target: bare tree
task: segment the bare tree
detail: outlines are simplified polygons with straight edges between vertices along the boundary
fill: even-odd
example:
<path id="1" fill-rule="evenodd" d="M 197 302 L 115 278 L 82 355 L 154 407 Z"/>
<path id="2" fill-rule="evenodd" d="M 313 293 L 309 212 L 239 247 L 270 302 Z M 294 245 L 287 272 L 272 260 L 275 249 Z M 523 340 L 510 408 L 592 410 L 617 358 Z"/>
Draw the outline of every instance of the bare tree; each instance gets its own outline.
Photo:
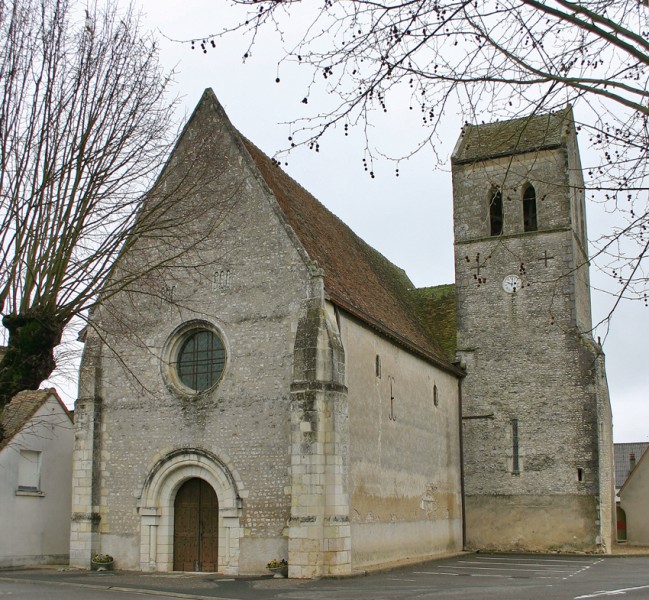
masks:
<path id="1" fill-rule="evenodd" d="M 296 101 L 316 105 L 316 114 L 292 121 L 291 144 L 317 150 L 327 134 L 344 134 L 352 126 L 361 126 L 365 132 L 364 165 L 373 178 L 378 162 L 390 160 L 398 162 L 425 146 L 437 150 L 436 135 L 449 109 L 459 107 L 466 121 L 478 122 L 555 110 L 574 104 L 583 143 L 584 137 L 599 153 L 600 161 L 585 168 L 590 198 L 607 203 L 619 216 L 609 234 L 596 242 L 597 262 L 619 282 L 616 297 L 647 301 L 647 230 L 649 214 L 647 170 L 649 101 L 649 11 L 645 2 L 637 0 L 387 0 L 327 0 L 307 13 L 302 0 L 233 0 L 246 8 L 246 18 L 237 26 L 207 37 L 197 45 L 207 53 L 215 36 L 244 31 L 250 35 L 250 45 L 243 59 L 250 57 L 261 28 L 273 28 L 279 33 L 287 49 L 278 66 L 277 82 L 281 80 L 283 66 L 293 62 L 312 68 L 311 82 Z M 417 145 L 401 155 L 374 142 L 374 132 L 380 130 L 383 114 L 401 105 L 420 115 L 421 137 Z M 328 103 L 317 93 L 322 87 L 330 97 Z"/>
<path id="2" fill-rule="evenodd" d="M 8 336 L 6 352 L 0 363 L 0 410 L 21 389 L 36 389 L 55 369 L 53 349 L 59 344 L 64 327 L 96 302 L 99 289 L 106 296 L 134 281 L 139 273 L 122 271 L 116 276 L 112 266 L 117 255 L 157 231 L 174 226 L 178 219 L 174 215 L 165 220 L 161 203 L 150 200 L 148 212 L 140 210 L 143 195 L 158 175 L 171 147 L 175 106 L 166 95 L 171 76 L 161 71 L 155 39 L 141 31 L 139 18 L 131 6 L 120 11 L 108 2 L 76 3 L 72 0 L 0 0 L 0 309 Z"/>

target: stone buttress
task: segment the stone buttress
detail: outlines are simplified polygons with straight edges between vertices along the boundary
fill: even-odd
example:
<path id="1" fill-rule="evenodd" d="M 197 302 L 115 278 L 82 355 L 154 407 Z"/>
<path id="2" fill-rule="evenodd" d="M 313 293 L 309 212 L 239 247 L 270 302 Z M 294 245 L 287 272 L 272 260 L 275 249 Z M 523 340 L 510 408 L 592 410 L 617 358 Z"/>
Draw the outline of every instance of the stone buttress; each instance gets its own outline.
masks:
<path id="1" fill-rule="evenodd" d="M 312 264 L 311 294 L 304 302 L 297 330 L 294 354 L 294 375 L 291 391 L 291 511 L 289 526 L 289 576 L 302 578 L 351 573 L 351 538 L 349 517 L 348 478 L 348 453 L 349 447 L 347 393 L 345 382 L 345 358 L 333 306 L 324 301 L 323 271 Z"/>

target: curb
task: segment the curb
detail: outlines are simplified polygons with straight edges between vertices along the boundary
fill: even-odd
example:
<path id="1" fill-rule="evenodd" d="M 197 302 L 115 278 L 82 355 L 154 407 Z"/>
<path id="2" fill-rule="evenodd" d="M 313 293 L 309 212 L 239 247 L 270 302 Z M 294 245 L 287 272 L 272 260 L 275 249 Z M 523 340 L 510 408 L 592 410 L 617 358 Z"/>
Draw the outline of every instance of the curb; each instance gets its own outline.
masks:
<path id="1" fill-rule="evenodd" d="M 73 587 L 85 589 L 93 589 L 107 591 L 111 591 L 135 593 L 145 595 L 153 595 L 191 600 L 237 600 L 233 598 L 227 598 L 216 596 L 209 596 L 181 593 L 183 592 L 172 592 L 142 588 L 125 587 L 116 585 L 110 585 L 88 584 L 72 582 L 66 582 L 47 580 L 7 577 L 0 575 L 0 581 L 5 581 L 15 583 L 25 583 Z"/>

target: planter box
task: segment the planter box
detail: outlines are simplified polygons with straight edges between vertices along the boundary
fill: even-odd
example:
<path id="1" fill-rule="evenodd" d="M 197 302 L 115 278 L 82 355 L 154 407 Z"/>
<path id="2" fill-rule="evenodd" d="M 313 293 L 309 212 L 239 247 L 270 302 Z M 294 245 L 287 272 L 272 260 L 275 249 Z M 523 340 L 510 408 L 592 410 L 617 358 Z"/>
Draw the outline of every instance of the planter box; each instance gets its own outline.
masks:
<path id="1" fill-rule="evenodd" d="M 288 576 L 288 565 L 284 565 L 284 566 L 275 567 L 271 568 L 272 567 L 267 567 L 270 572 L 274 574 L 274 578 L 287 578 Z"/>
<path id="2" fill-rule="evenodd" d="M 91 561 L 91 570 L 98 571 L 109 571 L 113 570 L 114 561 L 106 562 L 99 562 Z"/>

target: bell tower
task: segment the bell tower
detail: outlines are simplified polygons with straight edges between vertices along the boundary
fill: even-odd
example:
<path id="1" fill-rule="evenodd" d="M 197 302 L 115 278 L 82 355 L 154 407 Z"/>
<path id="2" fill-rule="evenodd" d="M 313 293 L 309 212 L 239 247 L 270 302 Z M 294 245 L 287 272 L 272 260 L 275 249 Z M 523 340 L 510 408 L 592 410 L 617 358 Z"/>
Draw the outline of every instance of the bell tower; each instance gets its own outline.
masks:
<path id="1" fill-rule="evenodd" d="M 592 337 L 584 187 L 572 110 L 567 110 L 503 122 L 465 127 L 452 156 L 457 310 L 457 357 L 468 372 L 463 384 L 463 435 L 465 479 L 466 547 L 474 549 L 542 551 L 561 550 L 610 551 L 613 535 L 612 422 L 602 350 Z"/>

